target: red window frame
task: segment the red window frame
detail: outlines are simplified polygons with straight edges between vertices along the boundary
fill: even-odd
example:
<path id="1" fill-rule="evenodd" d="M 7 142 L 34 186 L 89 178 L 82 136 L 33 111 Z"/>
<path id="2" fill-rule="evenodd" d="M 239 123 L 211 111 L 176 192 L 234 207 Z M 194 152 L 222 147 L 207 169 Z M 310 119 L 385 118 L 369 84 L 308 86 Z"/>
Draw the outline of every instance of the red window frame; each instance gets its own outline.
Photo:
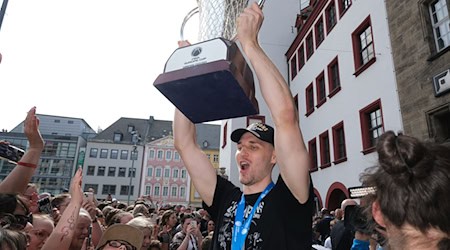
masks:
<path id="1" fill-rule="evenodd" d="M 305 55 L 304 46 L 305 45 L 301 44 L 297 52 L 298 58 L 298 64 L 299 72 L 302 69 L 305 64 Z"/>
<path id="2" fill-rule="evenodd" d="M 247 116 L 247 121 L 246 119 L 247 126 L 248 126 L 253 123 L 259 122 L 260 123 L 264 123 L 265 125 L 265 116 L 259 115 L 250 115 L 252 116 Z"/>
<path id="3" fill-rule="evenodd" d="M 326 102 L 327 95 L 326 94 L 326 90 L 324 73 L 323 70 L 316 78 L 316 93 L 317 103 L 316 107 L 318 108 Z M 322 93 L 323 95 L 323 96 L 321 95 Z"/>
<path id="4" fill-rule="evenodd" d="M 228 128 L 228 122 L 226 122 L 223 128 L 223 135 L 222 139 L 223 137 L 222 148 L 224 148 L 227 144 L 227 139 L 228 135 L 227 134 L 228 130 L 227 126 Z"/>
<path id="5" fill-rule="evenodd" d="M 297 56 L 298 55 L 294 54 L 290 61 L 290 70 L 291 80 L 294 79 L 294 78 L 297 74 Z"/>
<path id="6" fill-rule="evenodd" d="M 347 152 L 346 148 L 345 139 L 344 122 L 342 121 L 332 127 L 333 142 L 334 160 L 333 164 L 338 164 L 347 160 Z M 343 149 L 343 153 L 341 155 L 340 145 L 342 145 Z M 341 130 L 342 132 L 342 139 L 341 136 Z"/>
<path id="7" fill-rule="evenodd" d="M 354 59 L 355 71 L 354 75 L 357 76 L 359 75 L 369 67 L 376 61 L 376 57 L 374 37 L 372 28 L 371 23 L 370 14 L 355 30 L 352 34 L 353 55 Z M 369 27 L 371 31 L 371 36 L 372 42 L 370 46 L 372 47 L 373 53 L 373 57 L 370 59 L 365 63 L 363 63 L 362 58 L 361 52 L 362 48 L 361 45 L 360 36 L 363 32 L 367 30 Z"/>
<path id="8" fill-rule="evenodd" d="M 335 94 L 341 90 L 341 84 L 339 71 L 339 67 L 338 56 L 337 56 L 328 64 L 327 68 L 328 74 L 328 81 L 329 93 L 328 97 L 330 97 L 330 98 L 335 95 Z M 337 83 L 336 85 L 335 80 L 333 76 L 333 67 L 337 67 Z"/>
<path id="9" fill-rule="evenodd" d="M 327 129 L 326 131 L 322 133 L 319 135 L 320 151 L 320 159 L 321 165 L 320 167 L 321 169 L 326 168 L 331 166 L 331 154 L 330 147 L 329 134 Z"/>
<path id="10" fill-rule="evenodd" d="M 320 17 L 316 23 L 314 27 L 315 31 L 316 48 L 318 48 L 321 43 L 325 40 L 325 26 L 322 15 Z M 320 25 L 321 27 L 322 30 L 320 30 Z"/>
<path id="11" fill-rule="evenodd" d="M 312 32 L 310 32 L 306 37 L 306 53 L 307 61 L 314 53 L 314 40 L 312 34 Z"/>
<path id="12" fill-rule="evenodd" d="M 309 169 L 310 167 L 310 172 L 314 172 L 318 170 L 318 160 L 317 147 L 316 138 L 312 138 L 308 143 L 308 149 L 310 160 L 310 164 Z"/>
<path id="13" fill-rule="evenodd" d="M 325 11 L 325 15 L 326 25 L 327 34 L 329 34 L 332 29 L 336 26 L 337 22 L 337 11 L 335 3 L 335 1 L 331 1 L 329 5 L 327 7 Z M 331 20 L 332 21 L 330 13 L 331 13 L 331 10 L 334 10 L 334 21 L 332 24 Z"/>
<path id="14" fill-rule="evenodd" d="M 348 10 L 352 5 L 352 0 L 338 0 L 338 2 L 340 15 L 341 19 L 342 17 Z M 349 2 L 349 5 L 345 9 L 344 2 Z"/>
<path id="15" fill-rule="evenodd" d="M 362 141 L 363 150 L 362 151 L 363 154 L 367 154 L 375 151 L 376 145 L 373 141 L 371 134 L 372 134 L 371 125 L 371 121 L 370 114 L 374 112 L 379 109 L 380 113 L 381 125 L 376 127 L 381 130 L 380 136 L 384 129 L 384 121 L 382 109 L 381 100 L 379 99 L 370 104 L 359 111 L 360 115 L 360 121 Z"/>
<path id="16" fill-rule="evenodd" d="M 313 83 L 310 83 L 306 89 L 305 90 L 306 111 L 306 116 L 308 116 L 312 113 L 314 112 L 314 94 Z"/>

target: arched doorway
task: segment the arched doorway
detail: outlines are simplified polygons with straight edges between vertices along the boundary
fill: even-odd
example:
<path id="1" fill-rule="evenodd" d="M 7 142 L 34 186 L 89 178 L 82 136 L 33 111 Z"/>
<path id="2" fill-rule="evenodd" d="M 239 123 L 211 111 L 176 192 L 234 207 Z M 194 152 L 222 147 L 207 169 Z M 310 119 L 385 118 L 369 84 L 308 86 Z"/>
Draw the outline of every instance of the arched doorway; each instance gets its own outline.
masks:
<path id="1" fill-rule="evenodd" d="M 315 214 L 319 214 L 319 211 L 323 208 L 323 204 L 322 199 L 320 195 L 320 194 L 317 189 L 313 188 L 314 204 L 314 212 Z"/>
<path id="2" fill-rule="evenodd" d="M 327 193 L 326 203 L 326 207 L 331 211 L 335 210 L 336 208 L 340 208 L 340 205 L 343 200 L 348 198 L 349 197 L 347 188 L 343 184 L 339 182 L 334 182 L 330 187 Z"/>

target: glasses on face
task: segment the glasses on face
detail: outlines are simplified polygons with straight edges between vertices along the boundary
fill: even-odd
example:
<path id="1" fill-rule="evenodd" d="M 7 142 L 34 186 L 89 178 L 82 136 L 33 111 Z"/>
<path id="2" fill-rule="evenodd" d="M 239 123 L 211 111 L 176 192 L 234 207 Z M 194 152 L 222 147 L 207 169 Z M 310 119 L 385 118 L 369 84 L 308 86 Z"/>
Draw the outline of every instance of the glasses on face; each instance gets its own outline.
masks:
<path id="1" fill-rule="evenodd" d="M 133 246 L 129 243 L 125 241 L 121 241 L 111 240 L 113 241 L 108 241 L 107 244 L 111 247 L 120 248 L 124 250 L 135 250 L 135 247 Z"/>

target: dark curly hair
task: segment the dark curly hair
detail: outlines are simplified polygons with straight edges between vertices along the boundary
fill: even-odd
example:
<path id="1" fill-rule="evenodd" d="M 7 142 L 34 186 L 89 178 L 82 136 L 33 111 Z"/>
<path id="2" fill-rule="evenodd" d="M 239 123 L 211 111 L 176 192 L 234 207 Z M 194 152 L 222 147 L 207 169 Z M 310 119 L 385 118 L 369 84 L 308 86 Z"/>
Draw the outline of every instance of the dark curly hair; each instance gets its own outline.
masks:
<path id="1" fill-rule="evenodd" d="M 450 203 L 448 199 L 450 192 L 450 148 L 439 144 L 428 142 L 422 142 L 413 137 L 400 134 L 396 135 L 393 131 L 389 131 L 380 136 L 377 147 L 379 165 L 368 169 L 361 175 L 361 181 L 364 186 L 372 186 L 376 188 L 376 193 L 369 200 L 377 200 L 380 205 L 381 212 L 393 225 L 400 227 L 406 223 L 424 232 L 431 228 L 435 228 L 447 234 L 450 234 Z M 441 240 L 440 244 L 449 243 L 449 238 Z"/>

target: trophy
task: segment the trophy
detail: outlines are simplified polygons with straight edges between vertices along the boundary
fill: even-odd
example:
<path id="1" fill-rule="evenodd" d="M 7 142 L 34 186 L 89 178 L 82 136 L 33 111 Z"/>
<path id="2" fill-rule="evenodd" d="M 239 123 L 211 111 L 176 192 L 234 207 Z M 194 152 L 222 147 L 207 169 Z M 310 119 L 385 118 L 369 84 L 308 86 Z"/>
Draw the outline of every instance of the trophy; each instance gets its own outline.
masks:
<path id="1" fill-rule="evenodd" d="M 259 113 L 258 103 L 255 97 L 255 91 L 253 74 L 240 49 L 234 41 L 236 30 L 236 22 L 239 15 L 248 4 L 249 0 L 197 0 L 198 7 L 188 13 L 183 22 L 180 34 L 182 40 L 184 40 L 183 34 L 184 26 L 190 17 L 198 13 L 200 20 L 199 42 L 188 46 L 179 48 L 172 53 L 165 65 L 164 72 L 158 76 L 154 83 L 155 87 L 168 99 L 189 119 L 194 123 L 198 123 L 253 115 Z M 259 0 L 258 4 L 261 8 L 265 1 Z"/>

